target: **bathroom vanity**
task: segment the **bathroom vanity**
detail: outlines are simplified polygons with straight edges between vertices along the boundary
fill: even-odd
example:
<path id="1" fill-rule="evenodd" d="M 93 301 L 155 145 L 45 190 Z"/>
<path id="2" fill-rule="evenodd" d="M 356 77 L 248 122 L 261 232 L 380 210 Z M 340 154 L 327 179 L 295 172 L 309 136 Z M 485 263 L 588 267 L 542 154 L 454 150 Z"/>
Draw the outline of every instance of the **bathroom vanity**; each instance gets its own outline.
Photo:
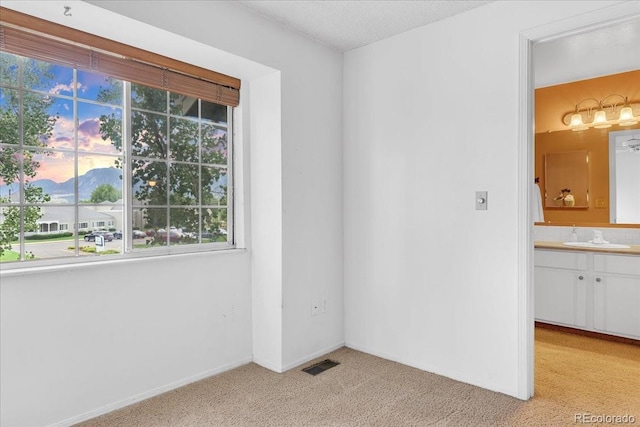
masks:
<path id="1" fill-rule="evenodd" d="M 586 248 L 571 247 L 559 242 L 536 241 L 534 260 L 535 320 L 540 322 L 640 340 L 640 245 L 632 245 L 626 249 Z"/>

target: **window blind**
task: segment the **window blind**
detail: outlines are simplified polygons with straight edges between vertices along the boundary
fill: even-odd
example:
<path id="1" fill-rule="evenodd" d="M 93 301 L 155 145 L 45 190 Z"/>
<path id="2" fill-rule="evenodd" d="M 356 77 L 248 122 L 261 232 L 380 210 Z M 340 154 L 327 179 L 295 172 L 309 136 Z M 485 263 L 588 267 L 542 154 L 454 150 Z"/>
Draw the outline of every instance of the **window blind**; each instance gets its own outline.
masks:
<path id="1" fill-rule="evenodd" d="M 27 15 L 2 7 L 0 11 L 0 47 L 2 51 L 61 65 L 104 74 L 120 79 L 206 100 L 215 103 L 234 107 L 239 104 L 240 79 L 232 77 L 94 35 Z"/>

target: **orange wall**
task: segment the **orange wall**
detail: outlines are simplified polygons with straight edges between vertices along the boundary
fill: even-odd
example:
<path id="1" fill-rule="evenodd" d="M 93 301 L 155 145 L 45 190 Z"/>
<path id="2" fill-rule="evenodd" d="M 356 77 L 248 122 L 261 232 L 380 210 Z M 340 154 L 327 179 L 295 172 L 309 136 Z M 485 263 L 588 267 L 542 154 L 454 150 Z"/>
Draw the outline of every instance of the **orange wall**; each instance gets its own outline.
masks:
<path id="1" fill-rule="evenodd" d="M 535 111 L 535 176 L 539 178 L 539 183 L 542 193 L 544 206 L 545 187 L 544 176 L 544 153 L 575 151 L 586 151 L 590 152 L 589 173 L 589 208 L 544 208 L 544 222 L 576 224 L 593 223 L 609 223 L 609 148 L 608 135 L 609 131 L 640 129 L 640 124 L 624 127 L 615 125 L 606 129 L 592 129 L 576 132 L 569 130 L 562 122 L 563 115 L 575 109 L 575 105 L 583 99 L 590 97 L 601 99 L 610 94 L 615 93 L 628 97 L 630 102 L 640 102 L 640 70 L 539 89 L 535 91 L 536 104 Z"/>
<path id="2" fill-rule="evenodd" d="M 602 99 L 608 95 L 615 94 L 626 96 L 629 102 L 640 102 L 640 70 L 628 72 L 590 79 L 537 89 L 535 91 L 535 134 L 552 131 L 561 131 L 567 129 L 562 120 L 564 115 L 575 110 L 576 104 L 587 98 Z M 615 126 L 610 130 L 616 130 Z"/>

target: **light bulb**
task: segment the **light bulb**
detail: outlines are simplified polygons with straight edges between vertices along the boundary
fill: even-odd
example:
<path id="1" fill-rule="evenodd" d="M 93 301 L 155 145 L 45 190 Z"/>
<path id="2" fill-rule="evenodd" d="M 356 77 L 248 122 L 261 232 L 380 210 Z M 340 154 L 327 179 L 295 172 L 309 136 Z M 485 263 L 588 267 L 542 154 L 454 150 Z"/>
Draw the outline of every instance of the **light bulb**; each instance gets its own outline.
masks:
<path id="1" fill-rule="evenodd" d="M 611 125 L 608 121 L 606 117 L 606 112 L 603 110 L 598 110 L 595 114 L 595 116 L 593 122 L 594 127 L 599 129 L 611 127 Z"/>
<path id="2" fill-rule="evenodd" d="M 569 126 L 573 128 L 574 127 L 582 126 L 584 125 L 581 114 L 576 112 L 571 117 L 570 125 Z"/>
<path id="3" fill-rule="evenodd" d="M 572 131 L 580 131 L 588 129 L 588 125 L 587 127 L 583 122 L 581 113 L 575 112 L 571 117 L 570 123 L 569 126 L 570 127 Z"/>
<path id="4" fill-rule="evenodd" d="M 619 125 L 624 126 L 629 126 L 637 124 L 638 122 L 633 115 L 632 107 L 628 106 L 623 108 L 620 111 L 619 121 Z"/>

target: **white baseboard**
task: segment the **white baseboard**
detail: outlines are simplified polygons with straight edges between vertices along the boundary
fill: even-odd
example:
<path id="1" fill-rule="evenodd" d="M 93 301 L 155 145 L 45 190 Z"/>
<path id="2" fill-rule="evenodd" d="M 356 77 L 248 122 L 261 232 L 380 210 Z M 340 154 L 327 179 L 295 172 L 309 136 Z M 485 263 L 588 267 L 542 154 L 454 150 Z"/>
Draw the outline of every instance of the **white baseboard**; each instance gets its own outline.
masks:
<path id="1" fill-rule="evenodd" d="M 252 358 L 247 358 L 239 361 L 197 374 L 159 387 L 155 388 L 143 393 L 115 402 L 99 408 L 52 424 L 48 427 L 68 427 L 94 418 L 125 407 L 135 403 L 161 394 L 209 377 L 234 369 L 252 362 Z"/>
<path id="2" fill-rule="evenodd" d="M 404 365 L 411 366 L 411 365 L 393 355 L 384 352 L 376 351 L 370 348 L 354 343 L 345 343 L 345 347 L 367 354 L 387 360 L 399 363 Z M 426 369 L 419 368 L 418 369 L 424 370 Z"/>
<path id="3" fill-rule="evenodd" d="M 283 371 L 281 367 L 281 366 L 273 364 L 273 363 L 263 360 L 264 359 L 253 357 L 253 362 L 271 371 L 278 373 L 282 373 Z"/>
<path id="4" fill-rule="evenodd" d="M 422 361 L 413 360 L 400 357 L 371 349 L 365 346 L 359 345 L 355 343 L 345 343 L 346 347 L 374 356 L 418 369 L 430 373 L 451 379 L 460 382 L 478 387 L 495 392 L 518 398 L 516 394 L 516 390 L 507 389 L 498 384 L 476 377 L 471 377 L 467 374 L 463 374 L 457 371 L 442 370 L 441 367 L 437 367 L 432 365 L 426 364 Z"/>
<path id="5" fill-rule="evenodd" d="M 89 420 L 161 394 L 200 380 L 225 372 L 246 364 L 253 362 L 275 372 L 281 373 L 287 370 L 292 369 L 302 364 L 336 350 L 344 346 L 344 342 L 340 342 L 296 360 L 282 367 L 275 366 L 255 358 L 246 358 L 232 364 L 226 365 L 191 376 L 150 390 L 131 397 L 104 406 L 96 409 L 49 425 L 49 427 L 69 427 L 81 422 Z"/>
<path id="6" fill-rule="evenodd" d="M 277 366 L 270 362 L 254 357 L 253 362 L 265 368 L 277 373 L 282 373 L 289 370 L 297 367 L 309 361 L 322 356 L 338 349 L 344 347 L 344 342 L 341 342 L 310 354 L 296 360 L 285 365 Z"/>

